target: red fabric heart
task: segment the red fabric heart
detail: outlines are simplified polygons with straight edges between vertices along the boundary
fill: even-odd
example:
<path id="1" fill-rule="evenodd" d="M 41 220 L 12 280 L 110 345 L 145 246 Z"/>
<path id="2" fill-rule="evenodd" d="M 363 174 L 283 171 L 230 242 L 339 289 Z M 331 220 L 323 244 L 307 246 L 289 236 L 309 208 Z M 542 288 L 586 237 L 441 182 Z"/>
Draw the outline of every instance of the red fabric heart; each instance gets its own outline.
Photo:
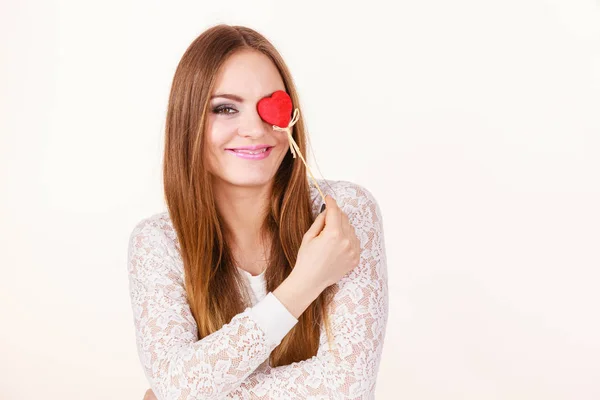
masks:
<path id="1" fill-rule="evenodd" d="M 258 113 L 265 122 L 280 127 L 287 127 L 291 119 L 292 105 L 292 101 L 289 95 L 285 91 L 279 90 L 274 92 L 271 96 L 262 98 L 257 104 Z"/>

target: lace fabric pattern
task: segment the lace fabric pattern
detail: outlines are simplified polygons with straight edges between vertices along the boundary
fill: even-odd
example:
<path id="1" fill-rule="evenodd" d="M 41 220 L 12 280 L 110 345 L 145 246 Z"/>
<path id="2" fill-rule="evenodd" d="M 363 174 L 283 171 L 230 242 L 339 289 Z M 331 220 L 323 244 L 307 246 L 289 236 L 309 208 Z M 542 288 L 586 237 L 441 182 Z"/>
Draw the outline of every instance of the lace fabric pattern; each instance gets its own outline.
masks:
<path id="1" fill-rule="evenodd" d="M 381 210 L 372 194 L 365 188 L 352 182 L 316 179 L 324 194 L 330 194 L 349 218 L 361 243 L 360 264 L 336 283 L 336 292 L 329 310 L 333 343 L 329 345 L 325 329 L 321 333 L 318 354 L 307 360 L 273 368 L 269 366 L 268 356 L 276 346 L 254 318 L 249 306 L 220 329 L 198 341 L 196 324 L 186 300 L 183 267 L 176 236 L 167 212 L 152 215 L 137 223 L 129 237 L 128 260 L 129 285 L 138 354 L 145 374 L 155 395 L 161 400 L 208 399 L 373 399 L 388 317 L 388 294 L 387 263 Z M 318 214 L 322 201 L 316 187 L 309 181 L 314 216 Z"/>

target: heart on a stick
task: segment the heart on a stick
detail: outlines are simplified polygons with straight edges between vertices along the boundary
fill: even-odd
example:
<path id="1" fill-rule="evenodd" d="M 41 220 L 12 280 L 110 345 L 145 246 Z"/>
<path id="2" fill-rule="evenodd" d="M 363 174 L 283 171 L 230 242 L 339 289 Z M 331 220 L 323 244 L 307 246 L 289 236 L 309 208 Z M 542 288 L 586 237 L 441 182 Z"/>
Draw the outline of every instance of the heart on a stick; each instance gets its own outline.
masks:
<path id="1" fill-rule="evenodd" d="M 291 119 L 292 107 L 292 101 L 289 95 L 284 90 L 279 90 L 274 92 L 271 96 L 262 98 L 257 104 L 258 113 L 262 119 L 270 124 L 280 127 L 287 127 Z"/>
<path id="2" fill-rule="evenodd" d="M 279 90 L 274 92 L 271 96 L 262 98 L 257 104 L 257 109 L 260 116 L 264 121 L 272 125 L 275 131 L 281 131 L 286 133 L 290 144 L 290 150 L 294 159 L 298 154 L 306 167 L 318 190 L 325 204 L 325 197 L 312 173 L 301 152 L 299 147 L 292 136 L 292 127 L 298 121 L 299 115 L 299 109 L 295 108 L 293 117 L 291 116 L 293 105 L 290 97 L 284 90 Z"/>

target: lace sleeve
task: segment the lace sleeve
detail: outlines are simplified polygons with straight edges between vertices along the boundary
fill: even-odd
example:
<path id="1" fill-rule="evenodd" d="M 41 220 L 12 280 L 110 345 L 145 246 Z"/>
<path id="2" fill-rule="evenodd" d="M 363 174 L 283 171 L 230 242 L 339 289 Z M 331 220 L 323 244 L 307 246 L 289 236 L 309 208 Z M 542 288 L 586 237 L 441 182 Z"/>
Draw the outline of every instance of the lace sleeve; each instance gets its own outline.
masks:
<path id="1" fill-rule="evenodd" d="M 237 388 L 228 394 L 227 398 L 246 399 L 373 399 L 374 392 L 387 322 L 388 303 L 386 258 L 381 211 L 371 193 L 359 185 L 343 181 L 338 181 L 343 183 L 341 190 L 335 192 L 336 201 L 348 215 L 361 242 L 361 255 L 359 265 L 347 274 L 337 283 L 340 290 L 335 294 L 330 312 L 334 347 L 329 347 L 324 327 L 321 334 L 318 354 L 310 359 L 254 373 Z"/>
<path id="2" fill-rule="evenodd" d="M 167 239 L 158 219 L 150 217 L 138 223 L 130 235 L 128 255 L 129 286 L 138 353 L 145 374 L 155 395 L 161 400 L 184 399 L 219 399 L 235 388 L 264 362 L 283 337 L 297 321 L 271 293 L 253 307 L 248 307 L 218 330 L 198 341 L 197 326 L 187 302 L 183 279 L 183 268 L 175 249 Z"/>

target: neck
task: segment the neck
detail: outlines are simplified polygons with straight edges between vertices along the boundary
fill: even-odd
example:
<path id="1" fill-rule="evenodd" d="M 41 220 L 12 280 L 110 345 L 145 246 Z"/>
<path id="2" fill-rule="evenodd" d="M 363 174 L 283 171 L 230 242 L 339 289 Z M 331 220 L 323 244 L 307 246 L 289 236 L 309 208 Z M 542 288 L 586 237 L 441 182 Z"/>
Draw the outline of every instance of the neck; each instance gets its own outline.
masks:
<path id="1" fill-rule="evenodd" d="M 261 228 L 267 213 L 272 185 L 271 181 L 267 185 L 255 186 L 239 186 L 215 180 L 213 184 L 213 188 L 216 205 L 227 227 L 229 238 L 233 246 L 242 249 L 251 249 L 261 245 Z"/>

